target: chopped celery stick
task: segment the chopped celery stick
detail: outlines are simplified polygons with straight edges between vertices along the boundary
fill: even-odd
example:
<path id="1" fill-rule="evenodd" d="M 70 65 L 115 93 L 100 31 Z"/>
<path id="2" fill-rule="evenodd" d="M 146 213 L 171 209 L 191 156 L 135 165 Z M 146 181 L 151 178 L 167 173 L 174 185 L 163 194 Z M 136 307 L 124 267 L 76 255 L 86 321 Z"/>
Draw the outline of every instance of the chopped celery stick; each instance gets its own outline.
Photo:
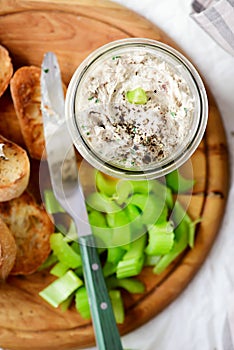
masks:
<path id="1" fill-rule="evenodd" d="M 77 276 L 82 277 L 83 277 L 83 267 L 81 266 L 77 268 L 74 270 L 74 271 Z"/>
<path id="2" fill-rule="evenodd" d="M 67 242 L 77 241 L 78 240 L 78 236 L 77 231 L 75 224 L 73 220 L 71 220 L 70 226 L 68 231 L 66 235 L 64 236 L 64 240 Z"/>
<path id="3" fill-rule="evenodd" d="M 149 242 L 144 252 L 148 255 L 162 255 L 166 254 L 170 251 L 173 246 L 174 242 L 174 237 L 173 226 L 171 222 L 163 222 L 165 223 L 156 224 L 150 227 L 148 231 L 149 235 Z"/>
<path id="4" fill-rule="evenodd" d="M 120 210 L 121 209 L 111 198 L 107 196 L 102 193 L 97 192 L 93 192 L 95 193 L 91 193 L 86 199 L 86 202 L 91 208 L 101 212 L 108 213 L 116 212 Z"/>
<path id="5" fill-rule="evenodd" d="M 91 225 L 99 227 L 107 227 L 107 225 L 106 220 L 104 214 L 99 211 L 98 211 L 95 210 L 90 213 L 89 214 L 89 219 L 90 225 Z"/>
<path id="6" fill-rule="evenodd" d="M 182 221 L 186 222 L 187 223 L 188 237 L 188 243 L 191 248 L 193 248 L 194 245 L 195 233 L 196 224 L 201 221 L 200 220 L 199 218 L 197 221 L 193 222 L 180 203 L 177 201 L 174 206 L 173 215 L 173 219 L 177 225 Z"/>
<path id="7" fill-rule="evenodd" d="M 112 239 L 112 246 L 124 246 L 124 249 L 128 249 L 128 246 L 132 239 L 131 235 L 131 231 L 130 226 L 131 225 L 127 224 L 123 226 L 119 226 L 112 228 L 113 232 Z"/>
<path id="8" fill-rule="evenodd" d="M 139 208 L 138 209 L 135 205 L 129 204 L 126 208 L 126 212 L 129 219 L 130 224 L 130 228 L 132 237 L 132 241 L 136 240 L 138 238 L 144 234 L 147 230 L 146 225 L 142 222 L 141 218 L 141 214 Z"/>
<path id="9" fill-rule="evenodd" d="M 131 242 L 129 250 L 126 252 L 121 261 L 118 263 L 116 272 L 117 278 L 121 278 L 130 277 L 139 274 L 142 269 L 144 262 L 144 251 L 146 243 L 146 238 L 147 240 L 146 234 L 144 234 L 138 239 L 132 242 Z"/>
<path id="10" fill-rule="evenodd" d="M 120 247 L 110 247 L 109 249 L 108 247 L 107 256 L 107 261 L 114 263 L 118 263 L 121 259 L 125 253 L 125 250 Z"/>
<path id="11" fill-rule="evenodd" d="M 98 190 L 108 196 L 112 196 L 116 191 L 116 189 L 117 181 L 113 179 L 108 178 L 108 180 L 105 175 L 98 171 L 97 170 L 96 177 L 96 183 Z"/>
<path id="12" fill-rule="evenodd" d="M 166 175 L 166 180 L 167 186 L 171 188 L 174 193 L 181 193 L 186 192 L 190 190 L 192 190 L 195 181 L 192 179 L 187 179 L 181 175 L 179 171 L 178 170 L 174 170 L 174 171 Z"/>
<path id="13" fill-rule="evenodd" d="M 161 256 L 150 255 L 146 255 L 145 259 L 144 266 L 155 266 L 159 261 L 161 257 Z"/>
<path id="14" fill-rule="evenodd" d="M 110 301 L 111 301 L 114 314 L 115 318 L 117 324 L 122 324 L 124 321 L 124 307 L 120 291 L 118 290 L 111 290 L 109 291 Z"/>
<path id="15" fill-rule="evenodd" d="M 45 206 L 48 213 L 52 214 L 60 212 L 65 212 L 63 208 L 62 208 L 57 200 L 54 195 L 53 191 L 49 189 L 48 189 L 44 191 L 44 194 Z"/>
<path id="16" fill-rule="evenodd" d="M 196 229 L 196 225 L 202 221 L 201 219 L 196 219 L 198 220 L 192 221 L 189 223 L 189 228 L 188 243 L 191 248 L 195 247 L 194 246 L 195 237 Z"/>
<path id="17" fill-rule="evenodd" d="M 112 239 L 112 246 L 121 246 L 127 244 L 131 241 L 131 230 L 129 222 L 129 217 L 128 219 L 127 213 L 125 209 L 124 209 L 112 214 L 114 213 L 107 214 L 106 217 L 108 225 L 112 228 L 113 232 Z"/>
<path id="18" fill-rule="evenodd" d="M 103 267 L 103 273 L 105 277 L 109 276 L 116 272 L 117 265 L 125 253 L 125 250 L 120 247 L 109 247 L 107 251 L 107 259 L 105 264 Z"/>
<path id="19" fill-rule="evenodd" d="M 129 103 L 134 104 L 146 104 L 148 99 L 147 98 L 146 92 L 140 87 L 139 87 L 135 89 L 130 91 L 127 91 L 126 95 L 126 99 L 127 99 Z"/>
<path id="20" fill-rule="evenodd" d="M 68 243 L 64 241 L 63 236 L 62 234 L 58 233 L 56 234 L 52 234 L 50 238 L 51 249 L 53 250 L 54 254 L 58 257 L 59 261 L 68 266 L 71 268 L 76 268 L 82 265 L 82 263 L 80 255 L 76 253 Z"/>
<path id="21" fill-rule="evenodd" d="M 107 277 L 112 275 L 116 272 L 117 266 L 118 265 L 112 262 L 106 261 L 105 265 L 103 267 L 103 273 L 104 277 Z"/>
<path id="22" fill-rule="evenodd" d="M 152 224 L 156 223 L 159 219 L 162 213 L 164 213 L 163 216 L 167 215 L 167 209 L 165 205 L 164 201 L 161 201 L 160 198 L 152 194 L 153 195 L 134 194 L 132 197 L 130 204 L 137 206 L 142 212 L 141 218 L 141 222 L 144 224 Z"/>
<path id="23" fill-rule="evenodd" d="M 57 307 L 64 301 L 78 288 L 82 285 L 83 285 L 83 281 L 79 278 L 76 275 L 73 271 L 69 270 L 61 277 L 57 279 L 38 294 L 51 305 L 54 307 Z"/>
<path id="24" fill-rule="evenodd" d="M 84 319 L 90 319 L 91 317 L 90 307 L 88 297 L 87 291 L 85 287 L 83 286 L 76 291 L 75 296 L 75 302 L 76 308 L 77 310 Z"/>
<path id="25" fill-rule="evenodd" d="M 122 206 L 124 204 L 129 201 L 129 198 L 133 192 L 133 188 L 131 183 L 127 180 L 119 180 L 117 184 L 116 193 L 113 197 L 118 205 Z"/>
<path id="26" fill-rule="evenodd" d="M 144 284 L 140 281 L 136 279 L 132 278 L 123 278 L 119 279 L 113 276 L 108 278 L 107 278 L 106 282 L 108 289 L 118 288 L 118 287 L 122 288 L 126 290 L 130 293 L 134 294 L 135 293 L 143 293 L 145 289 L 145 288 Z"/>
<path id="27" fill-rule="evenodd" d="M 161 257 L 161 258 L 153 270 L 154 273 L 158 274 L 164 271 L 173 260 L 174 260 L 184 251 L 188 244 L 188 223 L 184 220 L 183 219 L 174 231 L 175 233 L 175 239 L 174 244 L 170 252 L 167 254 Z"/>
<path id="28" fill-rule="evenodd" d="M 150 180 L 143 180 L 141 181 L 131 181 L 131 184 L 133 188 L 133 192 L 135 193 L 139 193 L 143 194 L 148 195 L 148 194 L 151 190 L 152 181 Z"/>
<path id="29" fill-rule="evenodd" d="M 78 254 L 80 255 L 80 247 L 78 242 L 75 242 L 71 243 L 71 246 L 74 251 Z"/>
<path id="30" fill-rule="evenodd" d="M 128 219 L 129 217 L 129 222 L 132 222 L 138 218 L 140 218 L 140 213 L 139 209 L 134 205 L 130 204 L 126 207 L 126 212 Z"/>
<path id="31" fill-rule="evenodd" d="M 58 262 L 58 260 L 57 256 L 53 253 L 51 254 L 50 254 L 43 264 L 38 268 L 38 271 L 41 271 L 47 268 L 52 266 L 53 265 L 57 262 Z"/>
<path id="32" fill-rule="evenodd" d="M 93 211 L 89 213 L 89 220 L 92 230 L 93 235 L 95 236 L 96 242 L 98 247 L 105 247 L 105 248 L 110 246 L 112 241 L 112 229 L 108 228 L 105 216 L 101 212 L 94 210 Z"/>
<path id="33" fill-rule="evenodd" d="M 61 311 L 65 312 L 67 309 L 68 311 L 68 309 L 72 303 L 74 297 L 74 293 L 72 293 L 67 299 L 60 304 L 60 307 Z"/>
<path id="34" fill-rule="evenodd" d="M 58 262 L 50 271 L 51 274 L 55 276 L 60 277 L 64 275 L 69 269 L 69 267 L 60 262 Z"/>
<path id="35" fill-rule="evenodd" d="M 118 263 L 116 272 L 117 278 L 121 279 L 124 278 L 138 275 L 141 271 L 144 264 L 144 256 L 140 256 L 142 257 L 128 259 L 126 260 L 122 260 Z"/>
<path id="36" fill-rule="evenodd" d="M 125 209 L 123 210 L 119 210 L 118 212 L 114 213 L 110 213 L 106 215 L 107 222 L 109 227 L 113 227 L 114 228 L 119 226 L 123 226 L 127 224 L 129 224 L 129 218 L 128 218 L 126 210 Z"/>
<path id="37" fill-rule="evenodd" d="M 141 211 L 142 213 L 143 211 L 146 206 L 147 201 L 148 199 L 148 195 L 146 194 L 142 194 L 134 193 L 132 197 L 131 198 L 130 204 L 133 205 L 137 206 Z"/>
<path id="38" fill-rule="evenodd" d="M 153 180 L 151 186 L 151 191 L 162 200 L 163 199 L 168 207 L 168 208 L 172 209 L 174 203 L 171 189 L 162 183 L 156 180 Z"/>

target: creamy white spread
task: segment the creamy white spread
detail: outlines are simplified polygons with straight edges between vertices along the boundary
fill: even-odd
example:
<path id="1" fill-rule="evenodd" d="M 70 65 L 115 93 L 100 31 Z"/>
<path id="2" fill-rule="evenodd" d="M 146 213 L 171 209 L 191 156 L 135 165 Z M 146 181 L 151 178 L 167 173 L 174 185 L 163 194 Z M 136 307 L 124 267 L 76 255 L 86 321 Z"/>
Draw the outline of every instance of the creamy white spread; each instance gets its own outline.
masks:
<path id="1" fill-rule="evenodd" d="M 77 118 L 80 130 L 86 141 L 96 154 L 107 162 L 120 167 L 132 169 L 144 169 L 162 161 L 173 154 L 178 147 L 182 145 L 189 132 L 194 109 L 194 100 L 188 84 L 182 76 L 170 63 L 150 53 L 132 51 L 131 54 L 125 53 L 106 59 L 102 64 L 97 66 L 87 77 L 83 84 L 76 103 Z M 128 101 L 125 93 L 141 87 L 145 92 L 148 100 L 145 104 L 135 104 Z"/>
<path id="2" fill-rule="evenodd" d="M 5 159 L 3 160 L 8 160 L 8 159 L 5 154 L 3 148 L 5 144 L 4 143 L 0 143 L 0 158 Z"/>

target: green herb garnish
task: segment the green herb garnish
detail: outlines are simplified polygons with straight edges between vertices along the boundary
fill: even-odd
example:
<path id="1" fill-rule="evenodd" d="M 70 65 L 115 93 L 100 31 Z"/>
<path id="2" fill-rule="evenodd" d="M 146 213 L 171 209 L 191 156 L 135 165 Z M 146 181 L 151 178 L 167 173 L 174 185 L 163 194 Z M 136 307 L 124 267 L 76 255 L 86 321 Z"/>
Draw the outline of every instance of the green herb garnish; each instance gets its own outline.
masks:
<path id="1" fill-rule="evenodd" d="M 170 112 L 171 116 L 175 117 L 176 115 L 176 113 L 174 112 Z"/>
<path id="2" fill-rule="evenodd" d="M 127 91 L 126 96 L 127 99 L 129 103 L 134 104 L 146 104 L 148 99 L 147 98 L 146 91 L 141 88 L 140 87 L 130 91 Z"/>
<path id="3" fill-rule="evenodd" d="M 92 96 L 88 98 L 89 101 L 94 99 L 94 96 Z"/>
<path id="4" fill-rule="evenodd" d="M 46 73 L 50 72 L 49 71 L 48 67 L 47 69 L 44 69 L 45 74 Z"/>
<path id="5" fill-rule="evenodd" d="M 114 57 L 113 55 L 112 60 L 115 60 L 121 58 L 121 56 L 119 55 L 115 56 Z"/>
<path id="6" fill-rule="evenodd" d="M 100 101 L 101 100 L 97 99 L 96 98 L 95 103 L 99 103 Z"/>

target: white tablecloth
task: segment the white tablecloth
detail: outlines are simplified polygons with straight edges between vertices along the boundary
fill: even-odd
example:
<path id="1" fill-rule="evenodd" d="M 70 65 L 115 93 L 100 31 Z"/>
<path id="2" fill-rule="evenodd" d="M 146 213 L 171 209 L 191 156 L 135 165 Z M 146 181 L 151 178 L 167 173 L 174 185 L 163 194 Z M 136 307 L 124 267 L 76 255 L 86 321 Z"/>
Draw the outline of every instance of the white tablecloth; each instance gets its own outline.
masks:
<path id="1" fill-rule="evenodd" d="M 217 239 L 210 254 L 199 272 L 180 297 L 159 315 L 142 327 L 123 338 L 125 348 L 144 350 L 231 350 L 223 344 L 226 333 L 224 329 L 228 311 L 232 304 L 234 310 L 234 236 L 234 184 L 233 179 L 234 161 L 234 57 L 227 53 L 190 18 L 191 8 L 191 0 L 114 0 L 117 2 L 130 8 L 144 16 L 163 29 L 171 38 L 175 40 L 188 55 L 198 68 L 212 91 L 222 115 L 226 130 L 229 145 L 231 169 L 231 185 L 228 203 L 224 220 Z"/>

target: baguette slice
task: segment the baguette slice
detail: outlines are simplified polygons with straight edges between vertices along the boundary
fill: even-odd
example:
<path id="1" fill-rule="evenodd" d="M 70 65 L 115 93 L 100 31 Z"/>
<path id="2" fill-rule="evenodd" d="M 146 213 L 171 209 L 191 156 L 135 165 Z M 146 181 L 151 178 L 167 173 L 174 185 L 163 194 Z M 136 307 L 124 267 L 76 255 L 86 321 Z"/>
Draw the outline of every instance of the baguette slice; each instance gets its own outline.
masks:
<path id="1" fill-rule="evenodd" d="M 41 94 L 40 81 L 41 69 L 34 66 L 26 66 L 18 69 L 11 80 L 10 85 L 11 93 L 15 109 L 19 122 L 24 141 L 31 157 L 35 159 L 46 159 L 44 134 L 43 129 L 43 122 L 41 110 Z M 66 92 L 66 87 L 63 83 L 64 95 Z"/>
<path id="2" fill-rule="evenodd" d="M 16 251 L 17 249 L 14 237 L 13 236 L 6 224 L 0 219 L 0 279 L 6 279 L 12 269 L 15 262 L 16 256 Z"/>
<path id="3" fill-rule="evenodd" d="M 43 125 L 41 109 L 41 98 L 40 79 L 41 69 L 34 66 L 26 66 L 18 69 L 11 80 L 10 85 L 11 93 L 15 109 L 19 122 L 24 141 L 31 157 L 39 160 L 45 157 L 45 144 L 43 130 Z"/>
<path id="4" fill-rule="evenodd" d="M 0 46 L 0 96 L 2 96 L 2 95 L 7 88 L 13 73 L 13 67 L 11 61 L 11 59 L 9 55 L 8 50 L 1 45 Z"/>
<path id="5" fill-rule="evenodd" d="M 0 203 L 0 217 L 8 227 L 14 236 L 17 247 L 16 259 L 11 274 L 16 275 L 21 274 L 26 275 L 35 272 L 38 268 L 47 258 L 50 252 L 50 236 L 54 229 L 54 225 L 51 218 L 47 213 L 43 207 L 37 204 L 32 195 L 25 191 L 20 197 L 4 203 Z"/>
<path id="6" fill-rule="evenodd" d="M 0 135 L 0 202 L 7 201 L 17 197 L 21 195 L 25 190 L 27 186 L 29 181 L 30 169 L 30 164 L 29 159 L 25 150 L 16 144 L 8 140 Z"/>

